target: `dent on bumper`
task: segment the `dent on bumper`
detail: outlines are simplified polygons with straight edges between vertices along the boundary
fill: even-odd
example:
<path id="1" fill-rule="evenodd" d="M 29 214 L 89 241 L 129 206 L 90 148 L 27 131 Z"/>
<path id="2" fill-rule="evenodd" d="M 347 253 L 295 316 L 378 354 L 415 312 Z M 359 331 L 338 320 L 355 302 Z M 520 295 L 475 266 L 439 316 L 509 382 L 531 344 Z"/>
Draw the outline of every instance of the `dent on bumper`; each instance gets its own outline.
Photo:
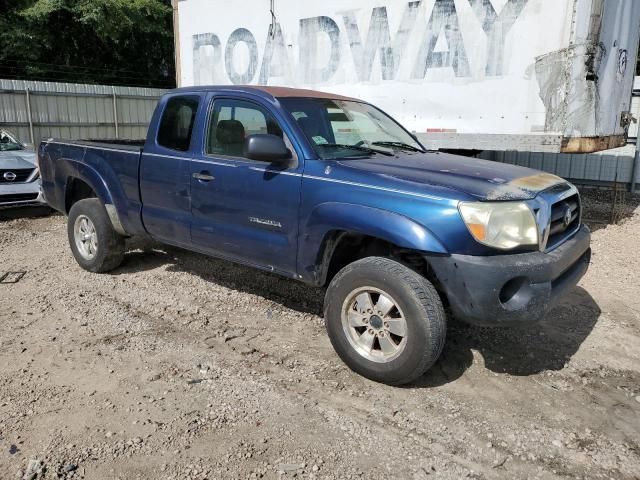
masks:
<path id="1" fill-rule="evenodd" d="M 575 286 L 587 271 L 591 255 L 589 229 L 584 225 L 574 236 L 549 253 L 540 252 L 484 257 L 457 255 L 427 258 L 435 273 L 441 286 L 448 298 L 452 312 L 458 318 L 477 325 L 489 326 L 534 323 L 542 319 L 554 304 L 558 302 L 568 290 Z"/>

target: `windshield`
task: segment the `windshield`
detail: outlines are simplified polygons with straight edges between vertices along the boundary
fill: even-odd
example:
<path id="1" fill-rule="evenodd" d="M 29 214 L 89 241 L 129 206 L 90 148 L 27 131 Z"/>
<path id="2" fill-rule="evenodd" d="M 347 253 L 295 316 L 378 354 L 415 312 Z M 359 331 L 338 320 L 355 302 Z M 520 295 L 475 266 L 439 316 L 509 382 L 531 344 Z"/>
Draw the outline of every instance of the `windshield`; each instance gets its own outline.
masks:
<path id="1" fill-rule="evenodd" d="M 321 159 L 331 159 L 357 157 L 366 157 L 376 154 L 392 154 L 394 150 L 402 150 L 410 152 L 423 152 L 423 147 L 393 119 L 371 105 L 355 101 L 312 98 L 281 98 L 280 102 L 296 121 Z"/>
<path id="2" fill-rule="evenodd" d="M 0 130 L 0 151 L 10 151 L 23 150 L 24 146 L 18 141 L 8 132 L 4 130 Z"/>

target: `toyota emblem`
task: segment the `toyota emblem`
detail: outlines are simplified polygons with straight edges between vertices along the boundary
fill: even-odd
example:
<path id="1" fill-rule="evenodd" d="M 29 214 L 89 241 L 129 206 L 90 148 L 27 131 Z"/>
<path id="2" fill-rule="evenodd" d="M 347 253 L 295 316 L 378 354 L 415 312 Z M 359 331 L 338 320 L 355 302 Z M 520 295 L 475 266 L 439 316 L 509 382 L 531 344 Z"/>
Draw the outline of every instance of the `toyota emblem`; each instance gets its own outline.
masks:
<path id="1" fill-rule="evenodd" d="M 9 182 L 12 182 L 16 180 L 17 176 L 15 173 L 11 172 L 5 172 L 3 176 L 4 179 Z"/>
<path id="2" fill-rule="evenodd" d="M 568 227 L 571 222 L 572 218 L 572 212 L 570 208 L 568 207 L 565 212 L 563 219 L 564 225 L 566 227 Z"/>

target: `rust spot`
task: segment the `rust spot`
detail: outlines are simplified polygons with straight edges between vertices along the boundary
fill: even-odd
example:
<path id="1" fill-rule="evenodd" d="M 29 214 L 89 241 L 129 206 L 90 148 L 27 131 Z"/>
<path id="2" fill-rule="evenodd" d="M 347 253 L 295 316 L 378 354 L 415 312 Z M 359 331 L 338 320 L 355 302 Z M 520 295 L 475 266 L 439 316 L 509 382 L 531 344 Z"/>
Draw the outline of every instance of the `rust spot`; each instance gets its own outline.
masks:
<path id="1" fill-rule="evenodd" d="M 563 138 L 561 152 L 569 154 L 574 153 L 591 153 L 625 146 L 627 140 L 625 135 L 613 135 L 615 136 L 592 137 Z"/>
<path id="2" fill-rule="evenodd" d="M 519 178 L 509 182 L 509 186 L 517 187 L 529 190 L 542 190 L 564 181 L 558 176 L 548 173 L 541 173 L 535 175 Z"/>

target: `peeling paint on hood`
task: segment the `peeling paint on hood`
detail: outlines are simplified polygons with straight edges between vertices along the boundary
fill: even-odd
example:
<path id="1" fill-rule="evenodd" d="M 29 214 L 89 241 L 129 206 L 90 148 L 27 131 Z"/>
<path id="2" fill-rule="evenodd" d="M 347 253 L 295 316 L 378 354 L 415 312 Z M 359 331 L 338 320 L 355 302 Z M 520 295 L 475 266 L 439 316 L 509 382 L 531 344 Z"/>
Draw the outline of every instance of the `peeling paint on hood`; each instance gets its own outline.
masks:
<path id="1" fill-rule="evenodd" d="M 487 193 L 487 200 L 515 200 L 525 198 L 530 198 L 534 197 L 539 193 L 552 187 L 559 184 L 566 183 L 563 179 L 555 175 L 547 173 L 541 173 L 515 179 L 508 182 L 504 183 Z"/>

